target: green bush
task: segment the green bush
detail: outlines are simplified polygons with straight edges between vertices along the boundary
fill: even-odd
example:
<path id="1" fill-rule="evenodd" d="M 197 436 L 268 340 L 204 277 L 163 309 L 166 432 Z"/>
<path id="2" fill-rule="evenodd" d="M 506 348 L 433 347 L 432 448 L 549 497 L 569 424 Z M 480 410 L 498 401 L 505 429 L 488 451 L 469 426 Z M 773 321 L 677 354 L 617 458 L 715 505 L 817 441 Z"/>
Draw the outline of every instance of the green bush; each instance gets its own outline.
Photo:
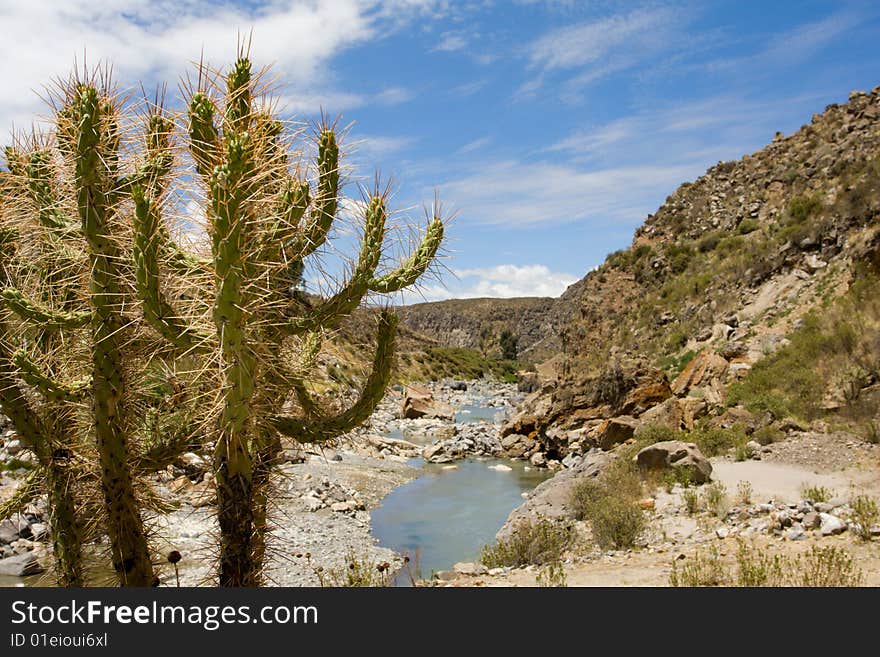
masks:
<path id="1" fill-rule="evenodd" d="M 483 546 L 481 562 L 489 568 L 510 566 L 517 567 L 529 565 L 540 565 L 560 560 L 565 549 L 572 543 L 574 536 L 571 526 L 544 518 L 540 518 L 533 522 L 529 519 L 524 519 L 515 525 L 509 536 L 498 540 L 494 546 Z"/>
<path id="2" fill-rule="evenodd" d="M 736 558 L 736 570 L 732 571 L 722 560 L 716 547 L 704 554 L 698 551 L 680 565 L 674 560 L 669 579 L 670 585 L 676 587 L 737 586 L 744 587 L 848 587 L 859 586 L 863 580 L 863 574 L 854 564 L 852 557 L 844 550 L 835 546 L 825 547 L 814 546 L 807 552 L 798 556 L 771 555 L 766 550 L 739 540 Z"/>
<path id="3" fill-rule="evenodd" d="M 632 547 L 645 528 L 646 522 L 644 514 L 640 507 L 634 502 L 621 497 L 608 496 L 601 499 L 590 511 L 589 516 L 594 541 L 603 549 L 623 549 Z"/>
<path id="4" fill-rule="evenodd" d="M 790 202 L 788 208 L 788 215 L 791 220 L 797 222 L 802 222 L 814 215 L 819 213 L 823 208 L 823 204 L 821 200 L 818 196 L 807 196 L 803 195 L 794 197 Z"/>
<path id="5" fill-rule="evenodd" d="M 743 219 L 738 226 L 737 231 L 740 235 L 746 235 L 755 231 L 759 229 L 760 227 L 759 223 L 753 219 Z"/>
<path id="6" fill-rule="evenodd" d="M 702 453 L 708 457 L 720 455 L 739 445 L 744 445 L 748 440 L 743 428 L 739 426 L 726 429 L 718 427 L 696 428 L 687 434 L 687 440 L 696 444 Z"/>
<path id="7" fill-rule="evenodd" d="M 866 495 L 861 495 L 853 498 L 850 502 L 853 512 L 852 519 L 857 526 L 855 532 L 858 537 L 865 541 L 869 541 L 872 539 L 871 528 L 880 522 L 880 514 L 876 501 Z"/>
<path id="8" fill-rule="evenodd" d="M 800 492 L 803 499 L 812 502 L 813 504 L 817 503 L 826 502 L 834 496 L 834 491 L 831 490 L 823 486 L 815 485 L 810 485 L 805 483 L 801 485 Z"/>

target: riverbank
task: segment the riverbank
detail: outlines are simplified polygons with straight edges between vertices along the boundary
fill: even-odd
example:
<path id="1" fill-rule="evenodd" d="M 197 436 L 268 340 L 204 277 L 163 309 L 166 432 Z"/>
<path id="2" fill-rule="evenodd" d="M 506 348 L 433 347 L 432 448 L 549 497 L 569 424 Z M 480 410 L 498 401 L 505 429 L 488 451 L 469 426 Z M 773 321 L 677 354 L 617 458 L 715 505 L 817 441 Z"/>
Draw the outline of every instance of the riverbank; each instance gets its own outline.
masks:
<path id="1" fill-rule="evenodd" d="M 421 468 L 421 453 L 433 444 L 456 436 L 464 447 L 460 457 L 480 456 L 480 437 L 496 437 L 498 423 L 508 416 L 520 396 L 513 385 L 488 381 L 444 382 L 426 384 L 436 399 L 456 410 L 449 419 L 400 419 L 404 388 L 390 389 L 372 417 L 364 425 L 341 438 L 334 446 L 312 451 L 285 450 L 285 462 L 277 473 L 270 519 L 273 525 L 266 576 L 269 585 L 288 586 L 318 586 L 327 574 L 345 567 L 347 558 L 377 564 L 388 562 L 394 567 L 402 565 L 402 555 L 380 545 L 372 532 L 371 513 L 393 490 L 429 472 Z M 215 567 L 216 524 L 214 510 L 216 496 L 208 469 L 208 454 L 187 454 L 181 461 L 156 477 L 152 487 L 158 496 L 177 508 L 169 513 L 152 515 L 149 519 L 158 555 L 177 550 L 182 556 L 177 570 L 183 586 L 210 585 Z M 30 553 L 44 569 L 51 565 L 51 549 L 45 530 L 45 510 L 39 503 L 28 510 L 39 514 L 23 518 L 36 529 L 43 528 L 38 540 L 16 538 L 14 553 Z M 27 577 L 8 577 L 0 585 L 52 585 L 49 572 Z M 0 499 L 8 498 L 27 471 L 20 470 L 0 478 Z M 163 585 L 176 586 L 177 576 L 171 564 L 160 564 L 159 575 Z M 17 458 L 25 457 L 9 432 L 5 445 L 11 444 Z M 96 554 L 103 546 L 94 546 Z"/>
<path id="2" fill-rule="evenodd" d="M 821 434 L 805 431 L 763 448 L 757 458 L 740 461 L 724 456 L 712 457 L 712 483 L 693 488 L 648 481 L 641 504 L 647 524 L 632 549 L 599 549 L 588 522 L 575 519 L 567 506 L 574 481 L 599 474 L 616 455 L 601 452 L 581 465 L 581 471 L 566 470 L 540 485 L 511 516 L 499 535 L 510 532 L 521 519 L 535 522 L 541 517 L 552 517 L 573 527 L 574 541 L 560 556 L 555 582 L 571 586 L 670 586 L 673 569 L 695 579 L 685 581 L 686 585 L 715 581 L 715 585 L 736 584 L 741 563 L 749 563 L 769 574 L 774 559 L 778 559 L 787 576 L 797 578 L 809 571 L 807 563 L 844 583 L 850 572 L 861 585 L 880 587 L 880 524 L 863 528 L 874 537 L 865 541 L 857 508 L 856 498 L 880 500 L 880 448 L 843 433 Z M 547 568 L 539 565 L 490 569 L 465 563 L 431 584 L 446 586 L 538 586 L 547 584 Z"/>

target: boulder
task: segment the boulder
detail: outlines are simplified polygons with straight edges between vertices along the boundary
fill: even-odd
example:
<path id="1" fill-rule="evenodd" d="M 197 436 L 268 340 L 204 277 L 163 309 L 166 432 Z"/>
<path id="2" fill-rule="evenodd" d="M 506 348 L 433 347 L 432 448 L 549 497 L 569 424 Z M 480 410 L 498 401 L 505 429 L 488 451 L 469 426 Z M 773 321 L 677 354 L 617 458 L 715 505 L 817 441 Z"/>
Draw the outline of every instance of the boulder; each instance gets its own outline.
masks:
<path id="1" fill-rule="evenodd" d="M 708 459 L 701 453 L 695 444 L 681 441 L 663 441 L 644 448 L 633 458 L 640 468 L 649 469 L 668 469 L 683 470 L 689 473 L 690 480 L 695 483 L 703 483 L 710 480 L 712 466 Z"/>
<path id="2" fill-rule="evenodd" d="M 840 534 L 847 530 L 847 523 L 836 516 L 826 513 L 820 513 L 819 515 L 821 523 L 819 530 L 823 536 Z"/>
<path id="3" fill-rule="evenodd" d="M 454 419 L 455 409 L 447 404 L 434 400 L 432 392 L 427 388 L 422 386 L 412 385 L 406 387 L 401 408 L 400 417 L 408 419 L 428 418 L 447 419 Z"/>
<path id="4" fill-rule="evenodd" d="M 637 380 L 634 388 L 628 392 L 619 409 L 620 413 L 627 415 L 638 415 L 664 401 L 672 396 L 672 391 L 666 375 L 658 370 L 648 370 Z"/>
<path id="5" fill-rule="evenodd" d="M 24 553 L 2 559 L 0 559 L 0 575 L 16 577 L 20 577 L 38 574 L 45 570 L 40 564 L 35 556 L 32 552 L 24 552 Z"/>
<path id="6" fill-rule="evenodd" d="M 695 398 L 681 398 L 671 397 L 640 415 L 639 419 L 643 426 L 654 425 L 666 426 L 674 430 L 691 430 L 694 426 L 696 420 L 706 414 L 708 406 L 704 400 Z"/>
<path id="7" fill-rule="evenodd" d="M 615 446 L 628 440 L 633 437 L 636 429 L 639 425 L 639 422 L 633 418 L 628 416 L 620 416 L 603 421 L 597 430 L 596 437 L 599 447 L 604 450 L 610 450 Z"/>
<path id="8" fill-rule="evenodd" d="M 673 393 L 678 396 L 684 396 L 693 391 L 710 403 L 719 403 L 723 400 L 725 395 L 724 378 L 727 373 L 730 364 L 725 358 L 711 350 L 704 350 L 697 354 L 685 367 L 672 384 L 671 388 Z"/>
<path id="9" fill-rule="evenodd" d="M 19 514 L 15 514 L 10 518 L 0 522 L 0 544 L 6 544 L 11 543 L 21 538 L 28 538 L 32 536 L 30 526 L 25 517 Z"/>
<path id="10" fill-rule="evenodd" d="M 517 373 L 517 391 L 525 393 L 533 393 L 541 388 L 541 384 L 537 372 L 528 372 L 525 371 Z"/>

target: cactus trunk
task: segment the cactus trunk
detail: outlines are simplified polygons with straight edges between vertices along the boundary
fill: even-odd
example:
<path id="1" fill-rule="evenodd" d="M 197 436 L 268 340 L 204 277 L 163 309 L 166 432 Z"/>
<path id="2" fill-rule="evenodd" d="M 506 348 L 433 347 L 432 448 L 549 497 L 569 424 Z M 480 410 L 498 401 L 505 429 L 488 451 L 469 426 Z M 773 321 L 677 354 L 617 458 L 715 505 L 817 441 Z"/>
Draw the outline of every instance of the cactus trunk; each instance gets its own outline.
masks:
<path id="1" fill-rule="evenodd" d="M 84 571 L 82 553 L 82 531 L 77 513 L 76 498 L 76 476 L 69 463 L 68 455 L 59 449 L 60 453 L 53 455 L 51 464 L 47 471 L 48 475 L 48 500 L 58 584 L 67 587 L 82 587 L 84 583 Z"/>
<path id="2" fill-rule="evenodd" d="M 97 92 L 92 88 L 81 86 L 77 91 L 73 107 L 78 120 L 75 147 L 77 202 L 83 233 L 88 244 L 91 269 L 90 298 L 94 314 L 92 321 L 92 385 L 94 430 L 100 459 L 101 484 L 107 516 L 107 528 L 111 543 L 113 567 L 121 586 L 150 586 L 154 584 L 154 576 L 144 528 L 135 495 L 129 457 L 129 447 L 124 422 L 126 418 L 124 404 L 125 381 L 122 348 L 125 323 L 121 314 L 123 298 L 120 286 L 122 257 L 108 227 L 109 200 L 112 189 L 106 164 L 114 158 L 103 157 L 100 148 L 102 139 L 113 141 L 113 135 L 102 134 L 101 113 Z"/>

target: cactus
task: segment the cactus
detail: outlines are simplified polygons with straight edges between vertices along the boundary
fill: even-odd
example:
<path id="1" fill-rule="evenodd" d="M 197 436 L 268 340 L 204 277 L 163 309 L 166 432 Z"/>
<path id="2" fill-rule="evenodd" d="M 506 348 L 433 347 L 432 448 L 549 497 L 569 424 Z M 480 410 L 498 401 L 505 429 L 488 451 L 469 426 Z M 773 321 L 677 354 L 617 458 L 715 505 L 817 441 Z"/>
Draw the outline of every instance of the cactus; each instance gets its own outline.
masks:
<path id="1" fill-rule="evenodd" d="M 44 489 L 48 494 L 60 582 L 72 585 L 83 585 L 81 547 L 83 536 L 94 538 L 102 528 L 110 538 L 111 562 L 121 586 L 150 586 L 156 583 L 142 516 L 144 500 L 135 495 L 137 477 L 164 468 L 189 445 L 190 435 L 168 429 L 188 409 L 187 405 L 148 427 L 144 422 L 144 390 L 137 385 L 135 372 L 144 369 L 157 347 L 137 331 L 137 316 L 126 309 L 133 306 L 129 191 L 136 186 L 158 193 L 172 161 L 168 141 L 169 121 L 161 111 L 148 117 L 144 164 L 128 175 L 121 174 L 118 108 L 106 85 L 100 89 L 90 82 L 74 80 L 62 88 L 54 140 L 36 140 L 25 149 L 7 149 L 8 170 L 3 179 L 2 263 L 11 262 L 12 243 L 24 251 L 16 258 L 20 264 L 5 273 L 0 291 L 0 402 L 19 433 L 38 458 L 39 469 L 27 491 Z M 163 255 L 184 272 L 201 265 L 196 258 L 179 253 Z M 95 507 L 103 512 L 100 525 L 90 518 Z M 99 489 L 101 502 L 96 504 L 92 491 Z"/>
<path id="2" fill-rule="evenodd" d="M 217 485 L 220 538 L 218 578 L 220 586 L 253 586 L 261 583 L 266 549 L 268 489 L 284 436 L 305 445 L 331 440 L 367 419 L 383 395 L 391 373 L 397 320 L 389 311 L 378 313 L 378 342 L 371 370 L 358 400 L 343 412 L 330 412 L 311 396 L 307 382 L 324 335 L 358 307 L 368 292 L 393 293 L 416 282 L 431 264 L 442 241 L 444 225 L 439 216 L 431 216 L 422 242 L 397 269 L 378 275 L 387 220 L 386 195 L 376 187 L 365 201 L 363 239 L 349 279 L 333 296 L 313 304 L 293 292 L 303 272 L 303 263 L 324 244 L 337 217 L 340 195 L 340 154 L 335 129 L 322 123 L 317 134 L 316 185 L 291 173 L 290 145 L 285 139 L 283 125 L 262 111 L 249 59 L 240 57 L 225 78 L 225 88 L 200 69 L 200 86 L 188 98 L 188 146 L 206 202 L 205 212 L 211 247 L 207 278 L 196 267 L 187 275 L 167 254 L 179 253 L 164 226 L 162 192 L 141 183 L 130 188 L 135 210 L 135 278 L 145 320 L 179 353 L 198 355 L 206 364 L 204 369 L 220 373 L 216 411 L 213 467 Z M 210 318 L 191 308 L 175 289 L 186 290 L 189 297 L 212 298 Z M 290 414 L 285 407 L 295 403 L 300 415 Z"/>
<path id="3" fill-rule="evenodd" d="M 71 464 L 73 445 L 73 422 L 61 391 L 66 389 L 40 374 L 23 352 L 14 351 L 8 339 L 13 333 L 9 325 L 11 312 L 30 317 L 37 327 L 36 340 L 44 355 L 50 355 L 64 340 L 70 329 L 81 325 L 83 317 L 64 309 L 57 312 L 48 311 L 32 303 L 17 290 L 7 287 L 0 291 L 0 403 L 12 420 L 21 439 L 37 457 L 38 467 L 19 488 L 16 495 L 5 504 L 0 516 L 5 517 L 21 508 L 43 489 L 48 493 L 57 581 L 60 586 L 82 586 L 84 582 L 81 521 L 77 513 L 79 497 L 75 471 Z M 5 283 L 12 275 L 13 250 L 12 229 L 6 225 L 5 216 L 10 209 L 16 183 L 25 183 L 26 196 L 30 196 L 39 209 L 39 223 L 58 246 L 68 225 L 54 209 L 54 200 L 46 186 L 48 151 L 36 149 L 28 159 L 12 150 L 7 150 L 9 169 L 2 186 L 3 204 L 0 231 L 6 233 L 7 239 L 0 239 L 0 279 Z M 20 365 L 25 365 L 33 376 L 33 383 L 50 385 L 41 412 L 36 411 L 19 385 Z M 49 249 L 41 255 L 54 265 L 58 264 L 58 254 Z M 57 272 L 59 267 L 50 267 L 50 271 Z"/>

